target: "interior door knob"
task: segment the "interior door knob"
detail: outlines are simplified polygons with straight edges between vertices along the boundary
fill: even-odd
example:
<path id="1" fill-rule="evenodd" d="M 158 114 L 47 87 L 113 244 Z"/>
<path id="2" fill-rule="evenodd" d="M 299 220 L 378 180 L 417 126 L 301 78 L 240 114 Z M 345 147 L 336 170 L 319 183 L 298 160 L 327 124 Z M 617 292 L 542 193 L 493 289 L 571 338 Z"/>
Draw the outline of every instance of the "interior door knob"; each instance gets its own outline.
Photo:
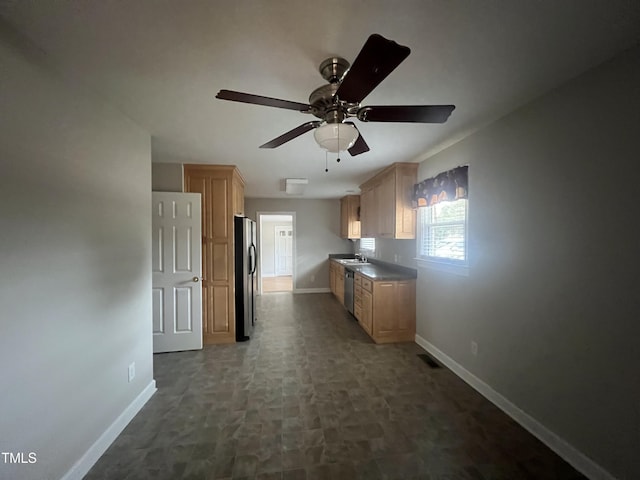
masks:
<path id="1" fill-rule="evenodd" d="M 199 277 L 195 276 L 193 278 L 193 282 L 197 282 L 195 283 L 199 282 L 200 278 L 199 280 Z"/>

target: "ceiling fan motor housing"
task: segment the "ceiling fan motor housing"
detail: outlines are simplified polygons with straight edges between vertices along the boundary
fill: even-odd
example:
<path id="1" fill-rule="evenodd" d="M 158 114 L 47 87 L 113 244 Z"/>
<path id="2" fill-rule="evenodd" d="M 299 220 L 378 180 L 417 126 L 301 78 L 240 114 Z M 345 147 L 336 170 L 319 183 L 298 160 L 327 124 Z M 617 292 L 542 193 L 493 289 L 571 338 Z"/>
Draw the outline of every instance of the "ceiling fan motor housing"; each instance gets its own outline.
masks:
<path id="1" fill-rule="evenodd" d="M 309 97 L 309 103 L 312 107 L 311 111 L 315 116 L 324 120 L 326 111 L 334 106 L 334 96 L 340 84 L 338 83 L 330 83 L 317 88 L 313 91 Z"/>
<path id="2" fill-rule="evenodd" d="M 330 57 L 322 62 L 319 67 L 319 71 L 323 77 L 330 84 L 323 85 L 314 90 L 309 97 L 309 103 L 312 107 L 310 113 L 328 123 L 340 123 L 349 116 L 349 108 L 353 106 L 344 102 L 340 102 L 336 97 L 336 93 L 340 86 L 342 80 L 350 68 L 350 63 L 342 57 Z"/>
<path id="3" fill-rule="evenodd" d="M 332 84 L 340 82 L 350 67 L 350 63 L 346 59 L 339 57 L 330 57 L 322 62 L 319 67 L 319 71 L 323 78 Z"/>

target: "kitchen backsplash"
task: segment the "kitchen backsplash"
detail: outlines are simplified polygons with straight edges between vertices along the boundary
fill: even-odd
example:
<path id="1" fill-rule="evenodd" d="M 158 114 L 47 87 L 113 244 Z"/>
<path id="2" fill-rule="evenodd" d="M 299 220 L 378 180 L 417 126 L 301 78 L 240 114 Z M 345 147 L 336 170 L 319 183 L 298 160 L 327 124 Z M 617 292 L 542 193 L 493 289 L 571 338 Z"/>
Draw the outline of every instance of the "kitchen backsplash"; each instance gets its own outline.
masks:
<path id="1" fill-rule="evenodd" d="M 415 259 L 416 253 L 416 240 L 400 240 L 375 238 L 375 253 L 366 253 L 367 257 L 412 268 L 416 268 L 416 263 Z M 360 244 L 358 240 L 355 249 L 357 253 L 360 249 Z"/>

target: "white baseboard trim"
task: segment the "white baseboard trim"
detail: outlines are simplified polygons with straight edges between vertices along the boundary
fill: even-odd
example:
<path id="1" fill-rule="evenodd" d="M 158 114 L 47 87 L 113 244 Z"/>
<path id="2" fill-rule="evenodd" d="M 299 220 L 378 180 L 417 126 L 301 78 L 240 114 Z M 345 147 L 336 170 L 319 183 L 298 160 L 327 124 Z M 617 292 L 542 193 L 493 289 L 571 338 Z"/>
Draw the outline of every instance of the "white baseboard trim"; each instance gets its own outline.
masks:
<path id="1" fill-rule="evenodd" d="M 299 294 L 318 293 L 329 293 L 331 289 L 327 288 L 305 288 L 303 289 L 294 289 L 293 292 L 295 294 Z"/>
<path id="2" fill-rule="evenodd" d="M 102 434 L 62 478 L 61 480 L 81 480 L 89 471 L 134 417 L 148 401 L 156 391 L 156 385 L 154 379 L 147 386 L 129 405 Z"/>
<path id="3" fill-rule="evenodd" d="M 483 381 L 467 370 L 450 357 L 416 333 L 415 342 L 427 351 L 448 368 L 528 431 L 575 468 L 591 480 L 616 480 L 615 477 L 531 416 L 522 410 Z"/>

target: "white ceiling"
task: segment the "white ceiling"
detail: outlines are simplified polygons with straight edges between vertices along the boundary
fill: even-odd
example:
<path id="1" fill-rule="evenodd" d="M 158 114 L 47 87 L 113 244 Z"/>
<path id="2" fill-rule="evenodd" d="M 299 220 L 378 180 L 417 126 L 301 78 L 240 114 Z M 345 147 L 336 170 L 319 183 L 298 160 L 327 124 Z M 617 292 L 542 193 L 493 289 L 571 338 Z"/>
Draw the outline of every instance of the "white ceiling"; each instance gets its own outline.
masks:
<path id="1" fill-rule="evenodd" d="M 82 83 L 112 103 L 152 134 L 153 162 L 237 164 L 246 180 L 247 197 L 284 197 L 283 177 L 309 178 L 305 198 L 339 198 L 386 165 L 398 161 L 418 161 L 554 87 L 640 41 L 640 3 L 636 0 L 557 0 L 449 1 L 331 0 L 304 2 L 298 0 L 212 1 L 122 0 L 32 1 L 0 0 L 0 15 L 9 24 L 45 52 L 51 63 L 64 75 Z M 339 165 L 330 153 L 328 174 L 324 172 L 325 155 L 308 133 L 274 150 L 258 149 L 259 145 L 315 117 L 293 111 L 218 100 L 213 97 L 222 88 L 307 103 L 310 92 L 325 82 L 316 70 L 321 61 L 334 54 L 353 61 L 370 33 L 377 33 L 411 48 L 412 54 L 361 104 L 455 104 L 457 108 L 445 125 L 357 123 L 372 151 L 352 158 L 345 152 Z"/>

